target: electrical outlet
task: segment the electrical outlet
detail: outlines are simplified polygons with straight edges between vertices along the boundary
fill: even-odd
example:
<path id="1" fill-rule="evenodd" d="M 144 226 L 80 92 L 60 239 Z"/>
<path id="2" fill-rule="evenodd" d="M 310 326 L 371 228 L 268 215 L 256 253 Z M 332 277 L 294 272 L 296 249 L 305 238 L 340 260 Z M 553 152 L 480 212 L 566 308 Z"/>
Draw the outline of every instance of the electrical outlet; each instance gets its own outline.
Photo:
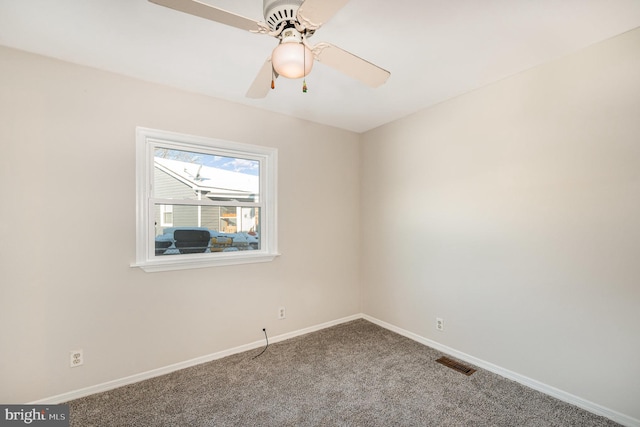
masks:
<path id="1" fill-rule="evenodd" d="M 280 306 L 278 310 L 278 319 L 281 320 L 286 318 L 286 311 L 284 306 Z"/>
<path id="2" fill-rule="evenodd" d="M 75 350 L 70 352 L 70 367 L 75 367 L 80 366 L 84 363 L 83 356 L 83 351 L 84 350 L 80 349 L 79 350 Z"/>
<path id="3" fill-rule="evenodd" d="M 436 318 L 436 329 L 439 331 L 444 331 L 444 320 L 441 318 Z"/>

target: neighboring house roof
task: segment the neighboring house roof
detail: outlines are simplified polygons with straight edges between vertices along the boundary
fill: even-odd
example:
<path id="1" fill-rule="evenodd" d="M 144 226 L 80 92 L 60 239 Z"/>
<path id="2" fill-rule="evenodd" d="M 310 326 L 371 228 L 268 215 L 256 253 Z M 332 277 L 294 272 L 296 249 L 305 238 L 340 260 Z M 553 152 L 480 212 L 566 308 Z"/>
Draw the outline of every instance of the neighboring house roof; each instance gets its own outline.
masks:
<path id="1" fill-rule="evenodd" d="M 155 158 L 155 167 L 163 171 L 196 190 L 201 192 L 207 197 L 214 199 L 245 198 L 259 194 L 259 176 L 235 172 L 217 168 L 192 163 L 169 159 L 159 158 Z"/>

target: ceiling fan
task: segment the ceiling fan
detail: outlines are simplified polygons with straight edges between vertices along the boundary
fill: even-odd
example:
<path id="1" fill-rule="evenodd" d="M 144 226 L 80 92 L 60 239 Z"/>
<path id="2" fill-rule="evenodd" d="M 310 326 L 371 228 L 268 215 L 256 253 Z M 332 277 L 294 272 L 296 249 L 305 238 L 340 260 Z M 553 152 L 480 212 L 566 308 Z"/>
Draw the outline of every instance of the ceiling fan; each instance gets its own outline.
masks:
<path id="1" fill-rule="evenodd" d="M 385 83 L 389 76 L 389 72 L 369 62 L 331 44 L 322 42 L 312 46 L 306 41 L 342 7 L 346 4 L 349 0 L 263 0 L 263 9 L 265 22 L 256 21 L 195 0 L 148 0 L 153 3 L 193 15 L 251 32 L 268 35 L 279 39 L 279 43 L 262 67 L 246 95 L 251 98 L 264 98 L 268 93 L 270 88 L 274 88 L 274 81 L 279 75 L 289 78 L 302 78 L 311 71 L 314 59 L 335 69 L 372 87 L 377 87 Z M 306 82 L 302 90 L 306 92 Z"/>

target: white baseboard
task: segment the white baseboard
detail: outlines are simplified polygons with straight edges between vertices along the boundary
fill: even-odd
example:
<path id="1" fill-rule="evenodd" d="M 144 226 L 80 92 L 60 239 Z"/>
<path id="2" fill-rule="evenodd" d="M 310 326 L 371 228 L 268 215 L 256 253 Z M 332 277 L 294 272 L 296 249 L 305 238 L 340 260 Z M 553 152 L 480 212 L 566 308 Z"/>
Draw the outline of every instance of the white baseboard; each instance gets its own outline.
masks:
<path id="1" fill-rule="evenodd" d="M 398 334 L 452 356 L 458 359 L 469 363 L 509 379 L 573 405 L 595 414 L 605 417 L 625 426 L 630 427 L 640 427 L 640 420 L 626 415 L 602 406 L 556 388 L 482 360 L 418 335 L 365 314 L 363 314 L 362 318 Z"/>
<path id="2" fill-rule="evenodd" d="M 255 342 L 185 361 L 122 378 L 73 391 L 53 396 L 29 403 L 30 404 L 58 404 L 95 394 L 138 382 L 211 361 L 235 354 L 255 349 L 264 346 L 264 341 L 260 340 Z M 351 316 L 324 323 L 299 330 L 269 338 L 269 343 L 275 343 L 350 321 L 362 318 L 362 314 L 357 314 Z"/>
<path id="3" fill-rule="evenodd" d="M 593 413 L 610 419 L 626 427 L 640 427 L 640 420 L 631 417 L 527 377 L 464 353 L 439 343 L 380 320 L 371 316 L 361 313 L 299 330 L 287 333 L 270 338 L 270 343 L 275 343 L 358 319 L 364 319 L 391 331 L 481 368 L 517 382 L 526 386 Z M 29 404 L 57 404 L 113 389 L 218 359 L 228 356 L 262 347 L 265 343 L 261 340 L 226 350 L 126 377 L 58 395 L 32 402 Z"/>

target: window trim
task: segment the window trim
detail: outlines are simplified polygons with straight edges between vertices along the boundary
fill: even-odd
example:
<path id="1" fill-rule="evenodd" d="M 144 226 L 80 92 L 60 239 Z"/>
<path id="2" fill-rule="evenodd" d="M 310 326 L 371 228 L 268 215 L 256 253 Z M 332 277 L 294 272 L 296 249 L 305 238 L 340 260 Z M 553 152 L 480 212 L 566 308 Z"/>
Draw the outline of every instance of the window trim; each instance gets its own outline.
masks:
<path id="1" fill-rule="evenodd" d="M 279 255 L 277 247 L 277 149 L 261 146 L 141 127 L 136 127 L 136 262 L 130 266 L 142 268 L 145 272 L 152 272 L 211 267 L 252 263 L 269 262 Z M 157 143 L 180 146 L 184 149 L 199 150 L 210 150 L 236 157 L 241 156 L 259 159 L 261 163 L 260 172 L 260 196 L 265 206 L 261 210 L 261 220 L 262 226 L 260 238 L 261 242 L 259 250 L 209 254 L 185 254 L 178 257 L 151 257 L 152 243 L 155 233 L 149 207 L 152 190 L 154 167 L 152 146 Z"/>

